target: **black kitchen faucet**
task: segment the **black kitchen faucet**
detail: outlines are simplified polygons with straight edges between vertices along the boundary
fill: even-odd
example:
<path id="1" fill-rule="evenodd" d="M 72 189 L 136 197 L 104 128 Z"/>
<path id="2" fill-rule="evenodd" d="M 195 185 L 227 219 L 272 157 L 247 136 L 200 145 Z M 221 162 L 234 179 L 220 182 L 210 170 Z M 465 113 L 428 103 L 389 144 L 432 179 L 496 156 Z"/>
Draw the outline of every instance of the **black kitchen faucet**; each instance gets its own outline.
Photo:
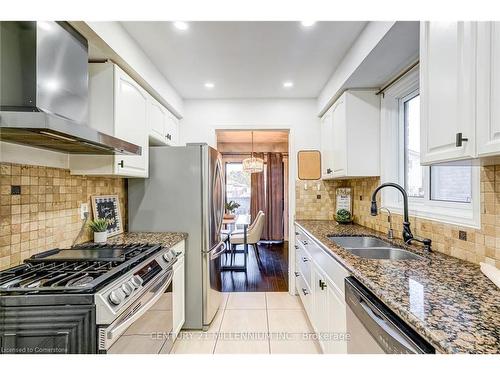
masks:
<path id="1" fill-rule="evenodd" d="M 431 251 L 431 239 L 427 238 L 422 238 L 422 239 L 414 237 L 411 231 L 410 226 L 408 211 L 408 197 L 407 193 L 403 187 L 397 184 L 393 183 L 384 183 L 379 186 L 373 191 L 371 201 L 371 207 L 370 211 L 372 216 L 376 216 L 378 213 L 376 198 L 376 194 L 383 188 L 387 187 L 391 187 L 395 188 L 400 191 L 403 197 L 403 202 L 404 206 L 403 210 L 403 230 L 402 234 L 403 240 L 406 244 L 411 244 L 413 240 L 419 242 L 423 244 L 426 250 Z"/>

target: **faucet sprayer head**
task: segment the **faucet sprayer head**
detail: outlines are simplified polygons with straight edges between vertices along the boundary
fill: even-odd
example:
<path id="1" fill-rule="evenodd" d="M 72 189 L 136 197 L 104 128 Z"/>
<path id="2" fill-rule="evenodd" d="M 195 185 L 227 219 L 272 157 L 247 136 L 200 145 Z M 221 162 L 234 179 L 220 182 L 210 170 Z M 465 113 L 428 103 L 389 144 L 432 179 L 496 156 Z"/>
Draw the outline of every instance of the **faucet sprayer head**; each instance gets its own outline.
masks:
<path id="1" fill-rule="evenodd" d="M 378 212 L 377 203 L 376 201 L 372 200 L 371 205 L 371 216 L 377 216 Z"/>

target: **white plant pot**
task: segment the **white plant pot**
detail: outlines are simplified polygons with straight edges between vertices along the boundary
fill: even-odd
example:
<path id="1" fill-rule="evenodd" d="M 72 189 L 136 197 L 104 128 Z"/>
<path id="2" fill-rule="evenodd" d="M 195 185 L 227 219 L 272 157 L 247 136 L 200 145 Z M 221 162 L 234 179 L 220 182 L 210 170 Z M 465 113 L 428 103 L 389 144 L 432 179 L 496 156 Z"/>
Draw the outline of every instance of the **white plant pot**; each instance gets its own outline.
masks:
<path id="1" fill-rule="evenodd" d="M 94 232 L 94 242 L 97 243 L 106 243 L 107 239 L 107 232 Z"/>

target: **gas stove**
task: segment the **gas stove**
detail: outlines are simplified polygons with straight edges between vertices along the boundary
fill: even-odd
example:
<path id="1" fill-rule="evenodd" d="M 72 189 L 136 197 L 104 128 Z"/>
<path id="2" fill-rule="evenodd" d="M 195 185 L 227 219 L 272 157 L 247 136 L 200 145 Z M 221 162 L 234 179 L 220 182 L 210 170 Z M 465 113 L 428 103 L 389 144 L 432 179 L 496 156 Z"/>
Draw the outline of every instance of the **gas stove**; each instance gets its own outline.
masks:
<path id="1" fill-rule="evenodd" d="M 161 315 L 162 333 L 170 334 L 173 326 L 171 306 L 173 267 L 178 258 L 175 252 L 158 244 L 129 244 L 113 245 L 88 243 L 69 249 L 54 249 L 33 256 L 20 265 L 0 272 L 0 325 L 0 353 L 36 345 L 66 353 L 104 353 L 116 351 L 122 345 L 113 346 L 127 330 L 134 330 L 134 323 L 142 328 L 142 320 L 152 315 Z M 172 339 L 167 339 L 165 345 L 171 345 Z"/>
<path id="2" fill-rule="evenodd" d="M 25 261 L 22 265 L 0 272 L 0 293 L 7 293 L 11 294 L 18 293 L 24 294 L 45 293 L 85 293 L 94 292 L 162 249 L 161 245 L 155 244 L 134 244 L 112 245 L 88 243 L 69 249 L 54 249 L 33 256 Z M 164 254 L 172 261 L 175 257 L 169 251 Z M 139 277 L 133 280 L 134 285 L 140 285 Z"/>

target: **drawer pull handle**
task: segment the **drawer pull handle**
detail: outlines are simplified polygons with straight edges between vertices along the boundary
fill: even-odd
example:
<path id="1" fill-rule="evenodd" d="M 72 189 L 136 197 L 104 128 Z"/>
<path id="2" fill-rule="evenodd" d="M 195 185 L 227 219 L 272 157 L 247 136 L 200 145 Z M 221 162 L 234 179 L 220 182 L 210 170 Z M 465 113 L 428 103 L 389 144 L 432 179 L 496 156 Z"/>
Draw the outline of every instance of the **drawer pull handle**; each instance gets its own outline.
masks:
<path id="1" fill-rule="evenodd" d="M 322 289 L 320 290 L 324 290 L 327 286 L 327 285 L 324 281 L 320 279 L 319 282 L 319 287 Z"/>
<path id="2" fill-rule="evenodd" d="M 299 232 L 295 232 L 295 236 L 296 234 L 297 236 L 301 234 Z"/>
<path id="3" fill-rule="evenodd" d="M 306 290 L 308 289 L 302 288 L 302 291 L 305 297 L 307 295 L 310 293 Z"/>
<path id="4" fill-rule="evenodd" d="M 297 251 L 299 248 L 299 247 L 300 246 L 296 245 L 294 246 Z"/>
<path id="5" fill-rule="evenodd" d="M 308 242 L 304 240 L 305 241 L 302 241 L 304 245 L 308 245 Z"/>
<path id="6" fill-rule="evenodd" d="M 302 260 L 304 263 L 309 261 L 309 259 L 305 257 L 303 257 Z"/>
<path id="7" fill-rule="evenodd" d="M 298 277 L 300 276 L 300 273 L 298 272 L 294 272 L 295 276 Z"/>

